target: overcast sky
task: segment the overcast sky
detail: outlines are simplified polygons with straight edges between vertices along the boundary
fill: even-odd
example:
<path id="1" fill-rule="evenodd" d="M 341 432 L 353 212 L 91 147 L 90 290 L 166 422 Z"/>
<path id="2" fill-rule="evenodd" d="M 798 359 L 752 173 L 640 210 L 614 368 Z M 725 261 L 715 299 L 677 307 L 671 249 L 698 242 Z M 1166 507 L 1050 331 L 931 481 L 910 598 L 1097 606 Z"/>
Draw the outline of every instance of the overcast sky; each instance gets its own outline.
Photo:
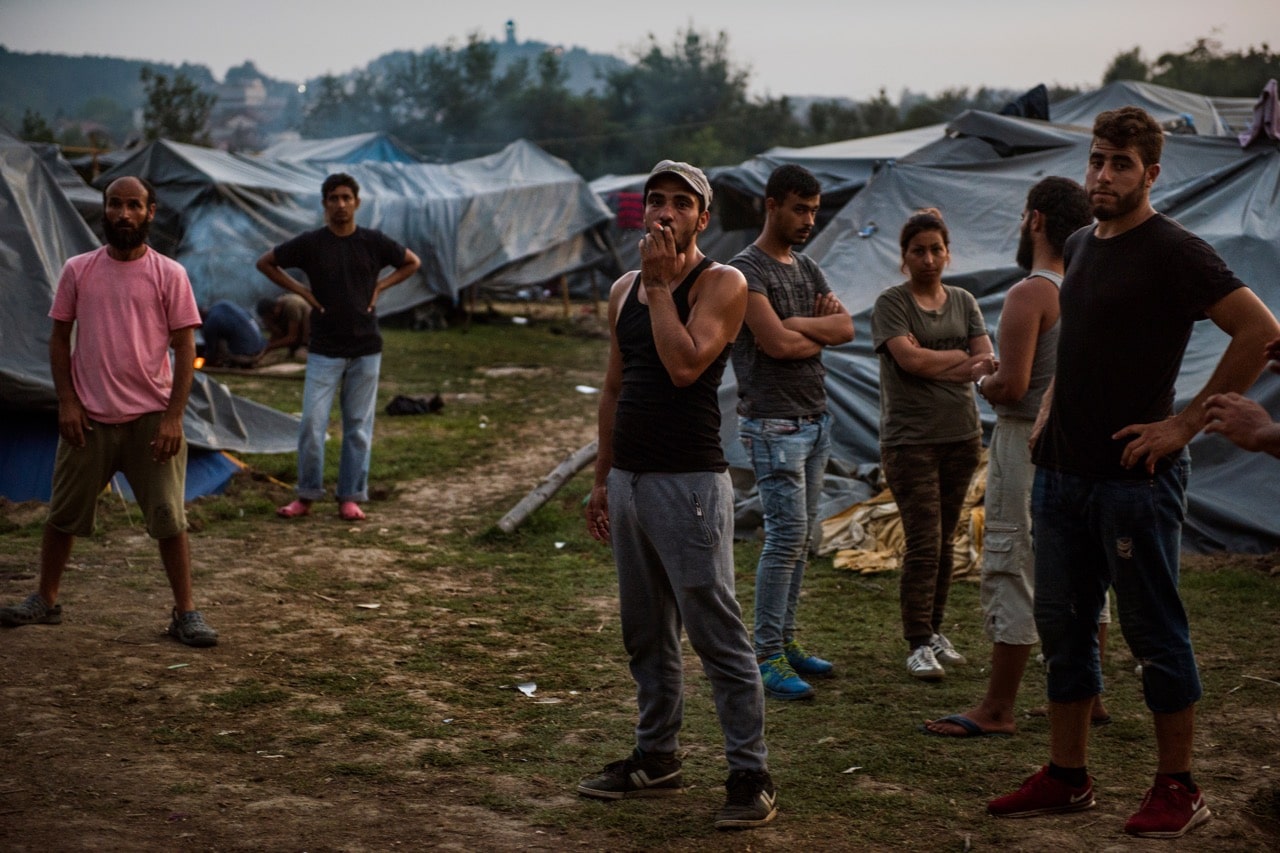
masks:
<path id="1" fill-rule="evenodd" d="M 750 71 L 752 91 L 758 95 L 828 95 L 866 99 L 883 86 L 895 101 L 904 88 L 931 95 L 951 87 L 1027 89 L 1039 82 L 1095 87 L 1115 54 L 1139 46 L 1148 62 L 1164 52 L 1182 52 L 1200 37 L 1215 37 L 1230 51 L 1267 43 L 1280 49 L 1280 0 L 876 0 L 811 0 L 801 3 L 766 3 L 743 0 L 592 2 L 585 0 L 465 0 L 451 4 L 424 0 L 109 0 L 0 0 L 0 43 L 12 51 L 102 55 L 176 63 L 206 64 L 217 77 L 248 59 L 270 77 L 294 81 L 357 69 L 383 53 L 465 41 L 470 33 L 502 39 L 506 20 L 515 19 L 517 39 L 539 41 L 632 58 L 651 33 L 666 47 L 688 26 L 702 33 L 727 32 L 732 61 Z"/>

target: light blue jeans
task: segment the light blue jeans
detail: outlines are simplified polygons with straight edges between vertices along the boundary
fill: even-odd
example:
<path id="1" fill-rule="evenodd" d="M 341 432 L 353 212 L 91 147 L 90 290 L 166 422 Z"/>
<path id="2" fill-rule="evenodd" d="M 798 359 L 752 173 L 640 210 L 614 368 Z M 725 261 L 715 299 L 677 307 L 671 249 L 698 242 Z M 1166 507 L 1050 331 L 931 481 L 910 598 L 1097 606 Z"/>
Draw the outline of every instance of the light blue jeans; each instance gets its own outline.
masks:
<path id="1" fill-rule="evenodd" d="M 325 441 L 334 396 L 339 393 L 343 435 L 337 489 L 338 501 L 367 501 L 367 486 L 381 353 L 354 358 L 336 358 L 309 353 L 306 366 L 302 417 L 299 434 L 297 495 L 300 499 L 317 500 L 326 497 L 323 481 Z"/>
<path id="2" fill-rule="evenodd" d="M 754 643 L 759 660 L 782 653 L 784 643 L 795 635 L 798 600 L 812 541 L 815 534 L 824 473 L 831 452 L 830 413 L 796 418 L 739 418 L 739 437 L 752 462 L 763 510 L 764 542 L 756 572 Z"/>

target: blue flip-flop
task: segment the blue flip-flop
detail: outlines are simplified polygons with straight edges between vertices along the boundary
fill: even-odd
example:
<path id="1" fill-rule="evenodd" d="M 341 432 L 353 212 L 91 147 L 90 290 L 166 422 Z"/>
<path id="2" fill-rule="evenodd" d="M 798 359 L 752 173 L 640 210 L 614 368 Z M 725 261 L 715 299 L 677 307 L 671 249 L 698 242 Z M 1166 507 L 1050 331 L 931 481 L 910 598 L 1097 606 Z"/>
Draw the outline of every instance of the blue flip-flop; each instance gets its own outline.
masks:
<path id="1" fill-rule="evenodd" d="M 1004 738 L 1011 737 L 1010 733 L 1003 732 L 987 731 L 983 729 L 975 722 L 959 714 L 953 714 L 934 721 L 939 722 L 950 723 L 960 727 L 964 733 L 952 735 L 933 731 L 923 724 L 918 727 L 921 732 L 929 735 L 938 737 L 962 739 L 988 737 L 999 737 Z"/>

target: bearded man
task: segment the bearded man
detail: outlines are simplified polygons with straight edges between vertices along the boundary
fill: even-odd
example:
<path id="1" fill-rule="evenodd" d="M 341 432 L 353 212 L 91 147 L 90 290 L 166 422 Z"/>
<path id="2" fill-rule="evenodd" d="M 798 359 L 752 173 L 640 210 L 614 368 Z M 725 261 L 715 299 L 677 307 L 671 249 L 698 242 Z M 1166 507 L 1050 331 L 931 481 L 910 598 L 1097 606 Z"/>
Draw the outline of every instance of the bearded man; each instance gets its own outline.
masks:
<path id="1" fill-rule="evenodd" d="M 50 345 L 51 370 L 58 399 L 59 434 L 49 514 L 42 539 L 39 589 L 17 605 L 0 609 L 0 626 L 61 623 L 59 588 L 75 537 L 92 534 L 98 496 L 117 471 L 125 473 L 142 511 L 148 533 L 156 539 L 175 602 L 167 632 L 182 644 L 201 647 L 216 645 L 218 636 L 194 607 L 184 499 L 187 452 L 182 420 L 193 377 L 195 352 L 194 331 L 201 321 L 188 276 L 180 264 L 152 250 L 145 242 L 157 208 L 154 189 L 142 179 L 127 176 L 113 181 L 104 192 L 104 230 L 109 245 L 66 261 L 50 313 L 53 323 Z"/>

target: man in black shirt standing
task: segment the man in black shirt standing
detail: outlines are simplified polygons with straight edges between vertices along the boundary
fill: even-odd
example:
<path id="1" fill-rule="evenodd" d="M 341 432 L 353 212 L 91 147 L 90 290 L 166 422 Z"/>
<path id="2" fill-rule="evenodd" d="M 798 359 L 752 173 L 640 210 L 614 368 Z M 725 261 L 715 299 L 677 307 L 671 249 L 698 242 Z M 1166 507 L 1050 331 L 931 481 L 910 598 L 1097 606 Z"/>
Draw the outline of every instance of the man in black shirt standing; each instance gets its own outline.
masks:
<path id="1" fill-rule="evenodd" d="M 1099 618 L 1109 586 L 1115 588 L 1122 633 L 1142 667 L 1143 697 L 1153 713 L 1157 752 L 1156 780 L 1124 831 L 1142 837 L 1175 838 L 1210 819 L 1210 812 L 1191 774 L 1195 706 L 1202 693 L 1186 613 L 1178 591 L 1179 558 L 1189 465 L 1186 445 L 1204 425 L 1206 400 L 1215 394 L 1244 391 L 1262 371 L 1265 345 L 1280 329 L 1270 311 L 1228 268 L 1208 244 L 1153 208 L 1148 194 L 1160 171 L 1163 134 L 1158 122 L 1138 107 L 1102 112 L 1095 121 L 1085 183 L 1096 224 L 1073 233 L 1064 247 L 1065 274 L 1060 293 L 1061 330 L 1054 383 L 1034 433 L 1035 621 L 1046 661 L 1050 727 L 1050 762 L 1012 794 L 990 801 L 987 812 L 1005 818 L 1084 810 L 1094 805 L 1094 784 L 1086 769 L 1091 709 L 1103 686 L 1097 639 Z M 1231 339 L 1207 385 L 1179 412 L 1173 413 L 1174 385 L 1194 322 L 1207 317 Z"/>
<path id="2" fill-rule="evenodd" d="M 712 190 L 701 169 L 665 159 L 654 167 L 644 187 L 644 236 L 640 242 L 641 270 L 627 273 L 612 286 L 609 303 L 611 348 L 599 411 L 599 438 L 594 485 L 586 512 L 589 534 L 612 545 L 618 575 L 622 633 L 636 687 L 639 712 L 633 753 L 577 785 L 578 794 L 599 799 L 669 796 L 684 791 L 679 748 L 684 694 L 680 631 L 684 627 L 711 683 L 730 770 L 726 802 L 714 822 L 719 830 L 765 825 L 776 816 L 776 793 L 766 765 L 763 692 L 755 657 L 735 594 L 732 540 L 734 495 L 720 441 L 719 382 L 747 305 L 747 285 L 739 270 L 712 262 L 697 248 L 696 237 L 708 225 Z"/>
<path id="3" fill-rule="evenodd" d="M 421 265 L 418 256 L 379 231 L 356 226 L 355 216 L 360 204 L 358 183 L 348 174 L 338 173 L 328 176 L 322 184 L 325 227 L 305 233 L 266 252 L 256 262 L 257 269 L 277 285 L 302 297 L 313 307 L 299 441 L 297 499 L 276 511 L 282 518 L 305 516 L 315 500 L 324 497 L 323 473 L 325 436 L 334 395 L 340 393 L 343 435 L 337 490 L 340 517 L 351 522 L 365 518 L 359 504 L 367 499 L 367 483 L 382 346 L 375 310 L 380 293 L 410 277 Z M 307 276 L 310 288 L 289 275 L 286 269 L 300 268 Z M 382 269 L 395 268 L 379 279 Z"/>

